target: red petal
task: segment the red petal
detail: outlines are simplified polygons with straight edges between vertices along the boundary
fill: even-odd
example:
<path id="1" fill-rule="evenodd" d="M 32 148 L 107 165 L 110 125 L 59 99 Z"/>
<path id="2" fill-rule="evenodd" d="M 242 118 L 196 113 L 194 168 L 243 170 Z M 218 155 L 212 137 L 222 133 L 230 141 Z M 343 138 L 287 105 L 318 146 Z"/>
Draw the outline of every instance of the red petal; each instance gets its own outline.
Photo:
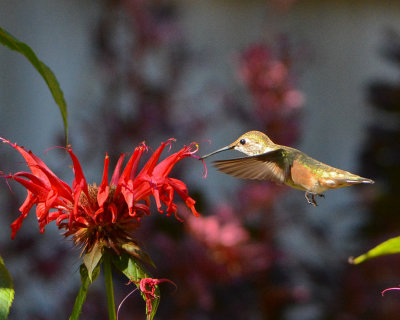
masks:
<path id="1" fill-rule="evenodd" d="M 114 203 L 110 203 L 109 207 L 108 207 L 111 212 L 112 216 L 112 222 L 115 223 L 117 219 L 118 215 L 118 210 L 115 204 Z"/>
<path id="2" fill-rule="evenodd" d="M 121 169 L 125 155 L 126 154 L 120 154 L 120 156 L 118 160 L 117 164 L 114 170 L 110 184 L 111 185 L 117 186 L 120 176 Z"/>
<path id="3" fill-rule="evenodd" d="M 24 158 L 26 162 L 33 174 L 37 175 L 37 176 L 42 178 L 46 178 L 46 177 L 41 170 L 37 168 L 41 165 L 49 170 L 45 164 L 30 151 L 27 151 L 22 147 L 12 143 L 10 141 L 0 137 L 0 141 L 1 140 L 6 143 L 15 148 Z"/>
<path id="4" fill-rule="evenodd" d="M 63 220 L 68 219 L 69 215 L 70 214 L 64 213 L 59 212 L 60 214 L 57 218 L 56 224 L 59 225 Z"/>
<path id="5" fill-rule="evenodd" d="M 133 197 L 135 201 L 139 201 L 147 198 L 152 192 L 152 187 L 149 181 L 150 179 L 149 177 L 145 177 L 148 179 L 144 180 L 140 179 L 135 179 L 133 183 L 132 188 Z"/>
<path id="6" fill-rule="evenodd" d="M 167 205 L 167 209 L 168 215 L 169 216 L 176 211 L 176 206 L 174 206 L 173 200 L 174 194 L 174 190 L 170 185 L 166 184 L 164 188 L 164 192 L 163 202 Z"/>
<path id="7" fill-rule="evenodd" d="M 68 200 L 72 202 L 73 201 L 72 192 L 72 191 L 68 184 L 67 184 L 50 171 L 44 170 L 43 171 L 44 173 L 48 179 L 52 188 L 56 190 L 59 194 L 59 195 Z"/>
<path id="8" fill-rule="evenodd" d="M 133 209 L 133 204 L 135 199 L 134 197 L 133 188 L 133 184 L 131 180 L 127 182 L 127 184 L 122 186 L 121 188 L 121 192 L 129 209 L 129 213 L 132 213 Z"/>
<path id="9" fill-rule="evenodd" d="M 140 203 L 135 203 L 135 210 L 139 210 L 144 212 L 146 215 L 150 215 L 150 212 L 149 205 Z"/>
<path id="10" fill-rule="evenodd" d="M 17 231 L 19 230 L 21 226 L 24 219 L 26 218 L 27 214 L 28 213 L 23 213 L 11 224 L 12 233 L 11 235 L 11 239 L 14 239 Z"/>
<path id="11" fill-rule="evenodd" d="M 50 190 L 40 185 L 28 180 L 21 178 L 17 176 L 11 176 L 12 179 L 18 182 L 22 185 L 28 190 L 42 200 L 44 200 L 46 197 L 49 191 Z"/>
<path id="12" fill-rule="evenodd" d="M 140 147 L 135 148 L 135 150 L 128 162 L 124 170 L 119 179 L 116 190 L 114 194 L 114 199 L 116 199 L 120 192 L 122 187 L 127 185 L 128 181 L 133 179 L 131 177 L 136 173 L 137 167 L 141 157 L 143 153 L 146 149 L 146 147 L 142 146 L 138 146 Z M 124 197 L 127 198 L 127 193 L 126 195 L 127 190 L 125 190 L 125 192 Z"/>
<path id="13" fill-rule="evenodd" d="M 157 208 L 160 213 L 164 212 L 163 211 L 161 208 L 161 204 L 159 190 L 156 188 L 152 188 L 152 192 L 155 199 Z"/>
<path id="14" fill-rule="evenodd" d="M 79 161 L 75 155 L 72 151 L 72 149 L 68 149 L 68 151 L 73 162 L 73 167 L 75 175 L 75 178 L 73 182 L 73 187 L 74 199 L 76 200 L 75 194 L 78 189 L 79 191 L 79 196 L 81 191 L 83 191 L 87 197 L 89 202 L 91 200 L 90 199 L 88 191 L 88 186 L 85 178 L 80 164 Z"/>
<path id="15" fill-rule="evenodd" d="M 63 220 L 64 219 L 69 216 L 61 210 L 56 210 L 58 211 L 49 212 L 48 219 L 49 222 L 60 219 L 61 216 Z"/>
<path id="16" fill-rule="evenodd" d="M 185 184 L 181 181 L 177 179 L 171 178 L 167 178 L 169 183 L 183 200 L 184 200 L 186 204 L 191 210 L 194 216 L 198 217 L 200 215 L 196 210 L 194 206 L 196 202 L 190 197 L 189 197 L 187 188 Z"/>
<path id="17" fill-rule="evenodd" d="M 43 201 L 44 207 L 43 212 L 39 215 L 37 215 L 38 219 L 48 219 L 48 214 L 50 209 L 54 207 L 54 203 L 55 203 L 58 197 L 58 193 L 53 190 L 51 190 L 48 194 L 46 199 L 44 203 Z"/>
<path id="18" fill-rule="evenodd" d="M 133 177 L 136 173 L 137 168 L 141 157 L 146 148 L 142 146 L 136 147 L 134 152 L 130 158 L 120 178 L 119 183 L 124 182 L 126 182 Z"/>
<path id="19" fill-rule="evenodd" d="M 186 146 L 177 152 L 171 155 L 159 163 L 154 170 L 154 175 L 156 176 L 160 176 L 165 177 L 169 174 L 176 163 L 186 157 L 193 156 L 191 155 L 197 151 L 197 144 L 192 143 L 188 146 Z M 194 145 L 196 148 L 193 150 Z"/>
<path id="20" fill-rule="evenodd" d="M 42 160 L 30 151 L 26 151 L 24 148 L 12 143 L 5 139 L 0 137 L 0 140 L 9 144 L 20 152 L 20 153 L 24 158 L 32 173 L 36 176 L 42 179 L 49 185 L 56 186 L 60 194 L 67 198 L 71 191 L 70 187 L 64 182 L 57 177 L 47 166 Z M 66 191 L 66 194 L 63 193 Z"/>
<path id="21" fill-rule="evenodd" d="M 22 212 L 26 212 L 28 213 L 34 204 L 37 200 L 37 198 L 32 192 L 28 190 L 28 193 L 26 198 L 23 204 L 20 206 L 19 211 Z"/>
<path id="22" fill-rule="evenodd" d="M 73 210 L 70 215 L 69 220 L 69 224 L 71 228 L 72 224 L 72 223 L 77 215 L 78 212 L 79 200 L 82 191 L 85 194 L 88 200 L 88 203 L 90 203 L 90 199 L 88 191 L 88 186 L 81 167 L 79 161 L 71 149 L 67 149 L 73 162 L 73 166 L 75 175 L 75 178 L 73 182 L 73 193 L 74 203 Z"/>
<path id="23" fill-rule="evenodd" d="M 12 232 L 11 237 L 13 240 L 15 237 L 16 233 L 20 228 L 24 219 L 25 219 L 30 210 L 35 203 L 36 203 L 37 199 L 33 194 L 28 191 L 28 195 L 24 203 L 20 208 L 21 214 L 11 225 Z"/>
<path id="24" fill-rule="evenodd" d="M 160 147 L 156 150 L 147 162 L 146 164 L 138 175 L 138 177 L 145 174 L 152 175 L 154 169 L 161 154 L 165 147 L 171 143 L 173 141 L 175 141 L 176 140 L 172 138 L 165 142 L 161 143 Z"/>
<path id="25" fill-rule="evenodd" d="M 104 162 L 104 166 L 102 182 L 98 189 L 97 199 L 99 207 L 102 208 L 104 204 L 107 199 L 109 194 L 108 175 L 109 158 L 107 154 Z"/>

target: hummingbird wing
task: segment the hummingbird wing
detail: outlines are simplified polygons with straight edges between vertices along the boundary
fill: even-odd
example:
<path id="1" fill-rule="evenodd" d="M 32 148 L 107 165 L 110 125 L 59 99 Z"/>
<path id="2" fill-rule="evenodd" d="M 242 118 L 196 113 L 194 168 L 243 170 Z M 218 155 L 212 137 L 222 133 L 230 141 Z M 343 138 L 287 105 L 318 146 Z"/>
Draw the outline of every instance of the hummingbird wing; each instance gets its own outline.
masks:
<path id="1" fill-rule="evenodd" d="M 213 164 L 218 170 L 235 177 L 245 179 L 268 180 L 280 183 L 284 183 L 288 179 L 290 172 L 290 168 L 285 149 L 278 149 L 273 151 L 254 156 L 225 160 L 214 161 Z"/>

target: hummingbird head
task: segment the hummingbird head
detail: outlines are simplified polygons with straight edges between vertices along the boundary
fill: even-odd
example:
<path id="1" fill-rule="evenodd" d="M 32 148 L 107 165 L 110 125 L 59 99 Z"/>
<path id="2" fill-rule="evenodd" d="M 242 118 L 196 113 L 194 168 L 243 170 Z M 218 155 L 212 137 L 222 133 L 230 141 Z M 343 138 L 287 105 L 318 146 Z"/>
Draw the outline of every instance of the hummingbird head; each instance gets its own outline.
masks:
<path id="1" fill-rule="evenodd" d="M 273 148 L 274 144 L 269 138 L 268 136 L 263 133 L 259 131 L 250 131 L 245 133 L 232 143 L 224 147 L 204 156 L 201 159 L 205 158 L 220 152 L 233 149 L 244 153 L 249 156 L 261 154 L 270 151 L 274 150 L 276 148 Z"/>
<path id="2" fill-rule="evenodd" d="M 271 147 L 275 144 L 269 139 L 269 137 L 263 133 L 259 131 L 249 131 L 240 136 L 238 139 L 228 146 L 229 147 L 250 156 L 261 154 L 275 149 Z"/>

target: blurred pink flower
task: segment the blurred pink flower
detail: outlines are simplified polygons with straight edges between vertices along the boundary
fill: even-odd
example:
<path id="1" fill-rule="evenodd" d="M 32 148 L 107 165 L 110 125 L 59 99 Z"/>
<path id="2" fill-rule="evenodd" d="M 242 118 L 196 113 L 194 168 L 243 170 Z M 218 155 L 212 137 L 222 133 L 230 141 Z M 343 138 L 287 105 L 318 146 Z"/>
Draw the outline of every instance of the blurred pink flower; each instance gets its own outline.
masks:
<path id="1" fill-rule="evenodd" d="M 240 200 L 240 207 L 246 208 L 245 213 L 250 214 L 255 212 L 260 209 L 264 211 L 272 207 L 281 194 L 286 190 L 283 186 L 271 183 L 255 182 L 252 181 L 244 186 L 238 193 L 238 197 Z"/>
<path id="2" fill-rule="evenodd" d="M 246 49 L 241 55 L 240 61 L 239 72 L 240 78 L 247 87 L 256 105 L 256 109 L 261 112 L 259 109 L 269 110 L 299 108 L 304 102 L 304 97 L 300 91 L 294 89 L 291 77 L 290 66 L 286 59 L 280 59 L 273 56 L 270 48 L 262 44 L 255 44 Z"/>
<path id="3" fill-rule="evenodd" d="M 202 240 L 208 247 L 219 247 L 217 246 L 231 247 L 236 246 L 249 240 L 249 234 L 238 221 L 229 219 L 222 219 L 226 222 L 221 223 L 221 216 L 214 216 L 204 217 L 201 219 L 189 219 L 188 222 L 189 227 L 193 235 L 197 238 Z M 224 205 L 217 209 L 223 211 L 231 208 L 225 205 Z M 230 218 L 234 218 L 232 214 Z"/>
<path id="4" fill-rule="evenodd" d="M 212 216 L 193 219 L 189 217 L 186 225 L 190 232 L 196 240 L 205 246 L 215 264 L 223 267 L 226 271 L 226 276 L 237 276 L 251 272 L 265 270 L 270 264 L 270 249 L 269 247 L 251 239 L 251 235 L 238 219 L 239 213 L 234 211 L 232 206 L 224 204 L 217 207 L 215 214 Z"/>
<path id="5" fill-rule="evenodd" d="M 166 4 L 155 6 L 150 2 L 146 0 L 124 0 L 123 4 L 132 17 L 133 30 L 135 30 L 139 44 L 144 47 L 153 45 L 176 42 L 181 36 L 181 34 L 175 20 L 169 17 L 169 6 Z"/>

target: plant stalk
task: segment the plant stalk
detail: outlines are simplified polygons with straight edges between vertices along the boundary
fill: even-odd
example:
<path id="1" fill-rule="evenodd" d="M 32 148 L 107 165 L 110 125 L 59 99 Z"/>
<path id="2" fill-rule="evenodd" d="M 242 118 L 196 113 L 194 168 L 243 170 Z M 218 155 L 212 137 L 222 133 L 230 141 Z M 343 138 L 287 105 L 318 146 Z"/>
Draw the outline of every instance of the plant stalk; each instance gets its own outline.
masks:
<path id="1" fill-rule="evenodd" d="M 112 279 L 112 274 L 110 257 L 108 253 L 106 252 L 103 257 L 103 263 L 105 279 L 106 292 L 107 296 L 107 303 L 109 316 L 109 320 L 114 320 L 118 319 L 116 317 L 114 293 Z"/>

